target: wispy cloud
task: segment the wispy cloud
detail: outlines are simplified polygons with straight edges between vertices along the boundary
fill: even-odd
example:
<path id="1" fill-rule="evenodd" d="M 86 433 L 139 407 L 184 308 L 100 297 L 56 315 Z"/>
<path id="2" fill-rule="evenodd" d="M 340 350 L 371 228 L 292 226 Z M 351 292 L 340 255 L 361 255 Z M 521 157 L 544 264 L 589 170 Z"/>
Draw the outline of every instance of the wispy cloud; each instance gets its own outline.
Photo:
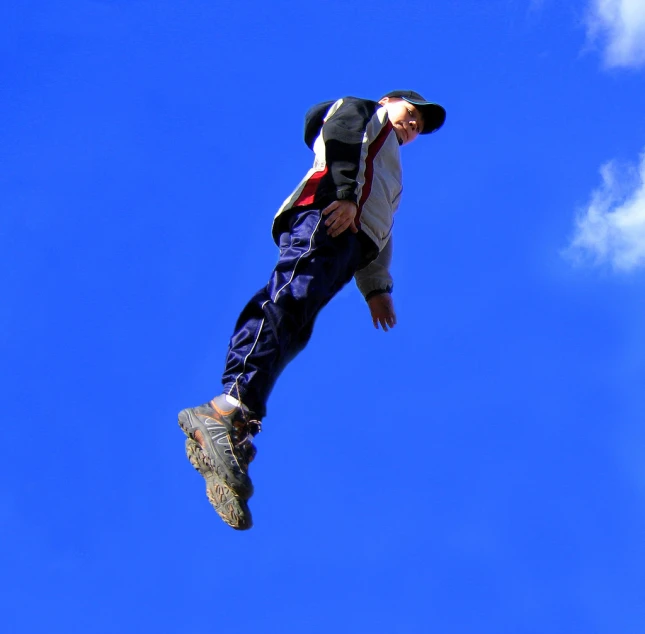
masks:
<path id="1" fill-rule="evenodd" d="M 588 38 L 593 42 L 600 41 L 604 48 L 604 62 L 609 67 L 632 67 L 645 66 L 645 0 L 591 0 L 586 22 Z"/>
<path id="2" fill-rule="evenodd" d="M 640 158 L 640 165 L 619 165 L 615 160 L 601 166 L 602 186 L 592 193 L 590 202 L 577 218 L 575 235 L 567 254 L 578 260 L 590 258 L 598 263 L 607 261 L 617 269 L 628 271 L 645 265 L 645 150 Z"/>

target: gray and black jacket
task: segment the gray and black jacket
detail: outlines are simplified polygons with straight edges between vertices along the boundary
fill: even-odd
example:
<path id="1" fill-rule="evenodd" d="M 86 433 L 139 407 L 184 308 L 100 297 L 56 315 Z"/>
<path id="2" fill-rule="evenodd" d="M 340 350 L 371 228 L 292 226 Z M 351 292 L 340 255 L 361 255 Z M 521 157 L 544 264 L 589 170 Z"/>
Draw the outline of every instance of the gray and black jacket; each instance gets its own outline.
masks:
<path id="1" fill-rule="evenodd" d="M 378 293 L 391 292 L 393 284 L 389 269 L 391 259 L 393 215 L 398 207 L 402 190 L 402 175 L 399 144 L 385 108 L 376 102 L 347 96 L 334 102 L 326 102 L 316 105 L 308 111 L 305 121 L 305 141 L 315 154 L 314 164 L 277 212 L 274 221 L 274 238 L 278 237 L 280 221 L 285 213 L 294 208 L 323 208 L 335 200 L 350 200 L 358 206 L 357 225 L 378 248 L 379 256 L 370 264 L 356 273 L 355 280 L 366 300 Z"/>

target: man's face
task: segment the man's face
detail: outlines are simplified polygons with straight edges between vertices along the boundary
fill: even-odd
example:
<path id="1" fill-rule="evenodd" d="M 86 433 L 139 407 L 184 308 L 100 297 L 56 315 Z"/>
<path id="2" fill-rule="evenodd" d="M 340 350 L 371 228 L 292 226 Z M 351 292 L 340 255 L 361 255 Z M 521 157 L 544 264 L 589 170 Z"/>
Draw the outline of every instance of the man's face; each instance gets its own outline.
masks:
<path id="1" fill-rule="evenodd" d="M 383 105 L 388 111 L 388 117 L 393 126 L 400 145 L 406 145 L 416 139 L 423 127 L 423 120 L 420 112 L 414 105 L 398 97 L 385 97 L 379 103 Z"/>

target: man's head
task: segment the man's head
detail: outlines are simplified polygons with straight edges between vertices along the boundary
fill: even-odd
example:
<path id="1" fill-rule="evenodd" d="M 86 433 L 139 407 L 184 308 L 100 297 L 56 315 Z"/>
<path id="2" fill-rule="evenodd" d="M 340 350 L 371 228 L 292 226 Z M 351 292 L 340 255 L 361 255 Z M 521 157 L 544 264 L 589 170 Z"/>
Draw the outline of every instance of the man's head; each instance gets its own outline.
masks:
<path id="1" fill-rule="evenodd" d="M 443 125 L 446 115 L 444 108 L 437 104 L 427 101 L 419 94 L 413 91 L 392 91 L 386 95 L 378 102 L 388 110 L 388 117 L 393 126 L 400 145 L 405 145 L 416 139 L 419 134 L 428 134 L 437 130 Z"/>

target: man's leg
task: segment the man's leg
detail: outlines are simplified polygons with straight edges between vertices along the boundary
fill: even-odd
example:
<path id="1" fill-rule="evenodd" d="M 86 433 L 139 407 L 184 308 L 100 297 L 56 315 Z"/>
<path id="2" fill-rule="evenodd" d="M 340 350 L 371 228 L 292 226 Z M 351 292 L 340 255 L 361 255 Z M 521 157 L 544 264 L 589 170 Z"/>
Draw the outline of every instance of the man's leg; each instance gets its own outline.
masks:
<path id="1" fill-rule="evenodd" d="M 265 415 L 267 399 L 276 380 L 284 368 L 307 344 L 316 315 L 351 279 L 363 260 L 363 248 L 357 235 L 348 230 L 334 238 L 328 236 L 320 210 L 308 210 L 294 214 L 280 240 L 280 257 L 267 285 L 252 298 L 241 313 L 230 341 L 223 378 L 224 392 L 240 401 L 260 418 Z"/>
<path id="2" fill-rule="evenodd" d="M 255 295 L 243 310 L 230 341 L 223 381 L 225 393 L 200 407 L 183 409 L 179 416 L 179 425 L 187 436 L 186 447 L 188 458 L 205 480 L 208 498 L 222 519 L 236 529 L 245 530 L 253 525 L 247 502 L 254 491 L 248 474 L 248 467 L 256 452 L 251 439 L 259 430 L 268 397 L 275 381 L 284 368 L 308 342 L 316 315 L 352 277 L 364 258 L 361 243 L 355 234 L 347 231 L 335 238 L 328 237 L 320 211 L 310 210 L 294 214 L 289 221 L 289 230 L 282 234 L 280 244 L 280 257 L 267 286 Z"/>

